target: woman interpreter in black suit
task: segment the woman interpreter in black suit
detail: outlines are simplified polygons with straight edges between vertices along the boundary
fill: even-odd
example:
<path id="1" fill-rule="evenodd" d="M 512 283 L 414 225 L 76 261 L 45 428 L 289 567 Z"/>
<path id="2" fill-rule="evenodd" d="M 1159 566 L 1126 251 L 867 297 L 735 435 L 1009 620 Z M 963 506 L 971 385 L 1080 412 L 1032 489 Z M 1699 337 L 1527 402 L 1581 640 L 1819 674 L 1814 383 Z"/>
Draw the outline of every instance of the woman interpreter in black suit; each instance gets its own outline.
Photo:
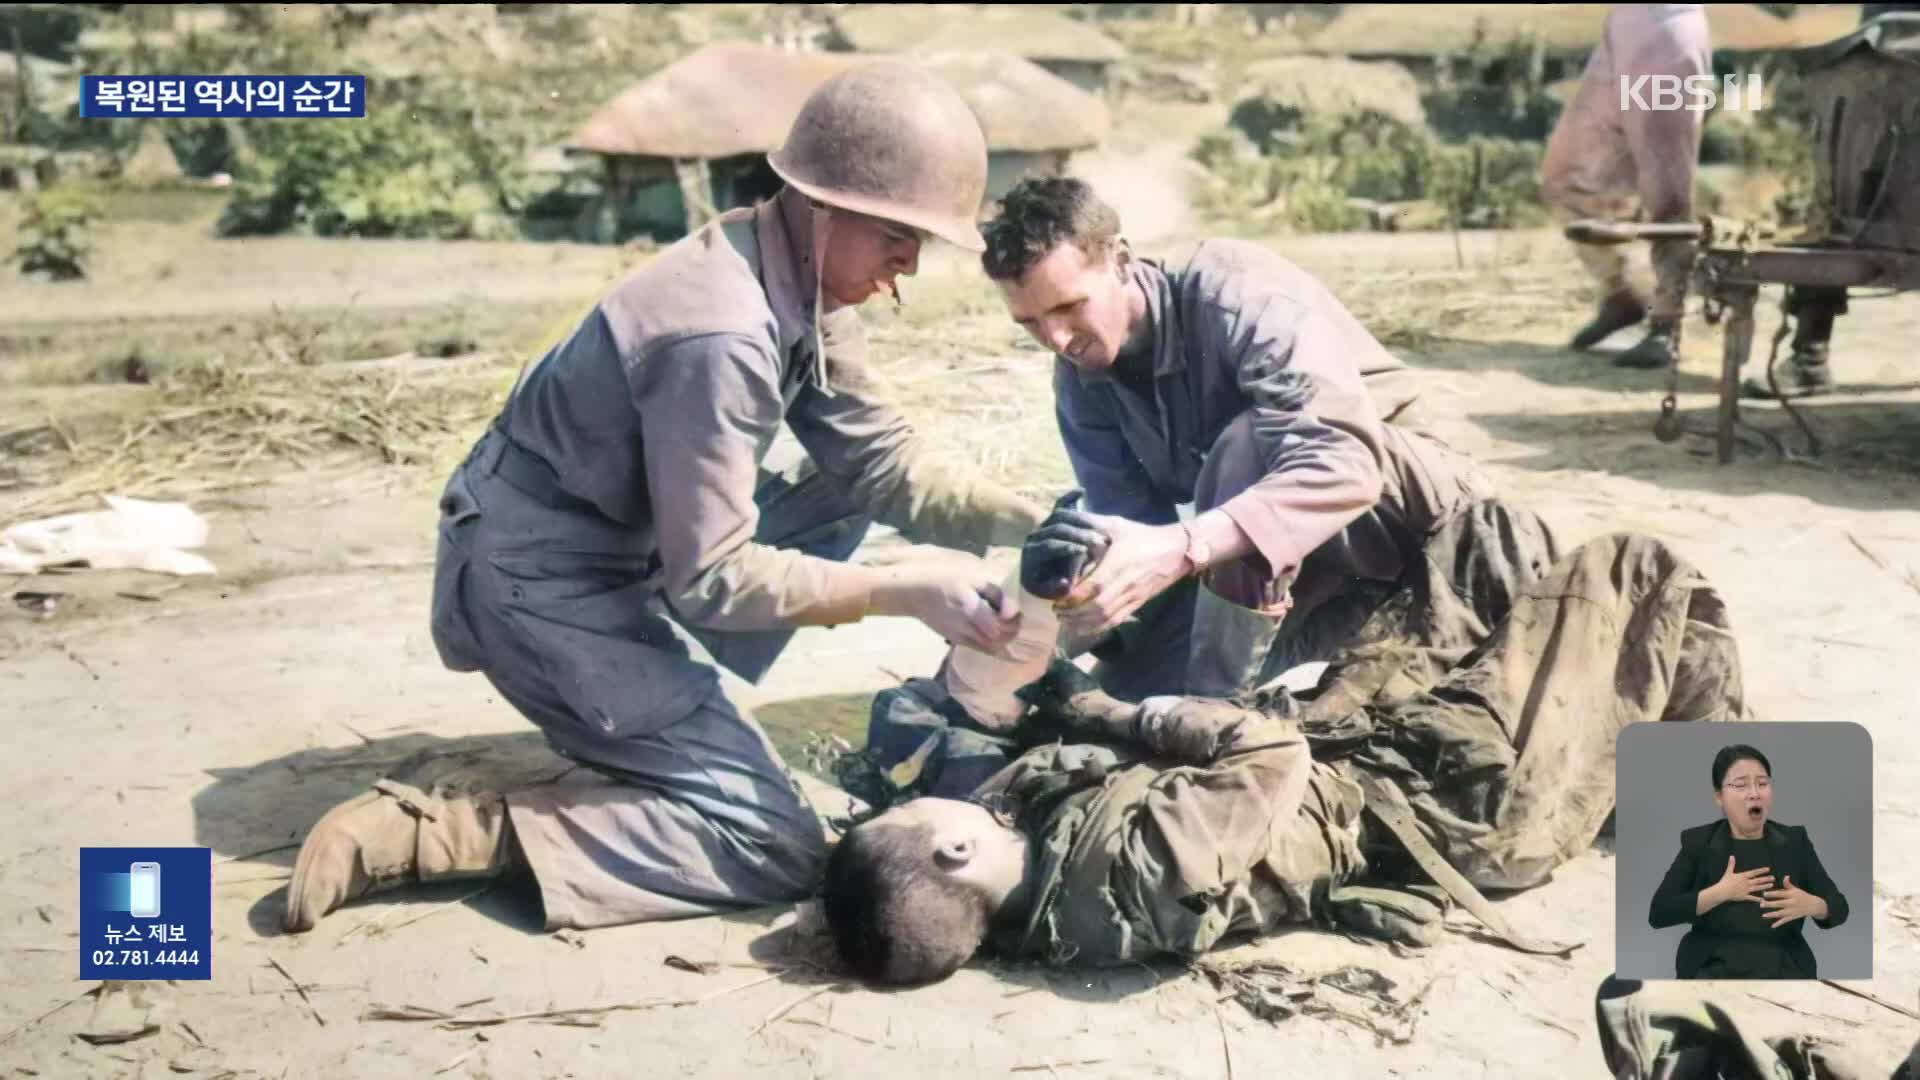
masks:
<path id="1" fill-rule="evenodd" d="M 1764 755 L 1748 745 L 1723 747 L 1711 766 L 1716 799 L 1725 819 L 1683 831 L 1680 850 L 1651 901 L 1650 923 L 1656 929 L 1690 922 L 1692 928 L 1679 944 L 1675 971 L 1679 979 L 1817 979 L 1816 960 L 1802 933 L 1808 917 L 1825 930 L 1837 927 L 1848 917 L 1848 903 L 1822 867 L 1805 828 L 1768 821 L 1772 798 L 1771 767 Z"/>

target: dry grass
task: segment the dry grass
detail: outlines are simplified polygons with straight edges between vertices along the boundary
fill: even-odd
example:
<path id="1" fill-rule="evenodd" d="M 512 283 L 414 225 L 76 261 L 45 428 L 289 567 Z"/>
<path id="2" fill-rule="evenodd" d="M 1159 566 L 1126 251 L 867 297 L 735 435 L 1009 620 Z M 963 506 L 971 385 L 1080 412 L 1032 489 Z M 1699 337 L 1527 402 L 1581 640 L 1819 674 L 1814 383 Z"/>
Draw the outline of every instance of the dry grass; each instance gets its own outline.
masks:
<path id="1" fill-rule="evenodd" d="M 897 312 L 876 310 L 866 322 L 875 367 L 890 385 L 888 395 L 933 447 L 937 459 L 959 469 L 973 470 L 1030 497 L 1050 502 L 1073 483 L 1055 424 L 1051 389 L 1052 359 L 1011 322 L 994 287 L 981 274 L 956 270 L 908 283 L 906 306 Z"/>
<path id="2" fill-rule="evenodd" d="M 434 363 L 405 355 L 388 360 L 319 367 L 286 366 L 241 368 L 205 363 L 182 368 L 161 382 L 146 406 L 119 421 L 118 429 L 85 435 L 55 418 L 0 433 L 0 447 L 13 462 L 0 484 L 25 490 L 9 507 L 8 519 L 23 519 L 90 507 L 100 493 L 120 493 L 151 498 L 176 498 L 252 484 L 273 471 L 309 469 L 347 457 L 413 467 L 436 462 L 448 444 L 465 438 L 496 409 L 513 375 L 483 355 Z"/>

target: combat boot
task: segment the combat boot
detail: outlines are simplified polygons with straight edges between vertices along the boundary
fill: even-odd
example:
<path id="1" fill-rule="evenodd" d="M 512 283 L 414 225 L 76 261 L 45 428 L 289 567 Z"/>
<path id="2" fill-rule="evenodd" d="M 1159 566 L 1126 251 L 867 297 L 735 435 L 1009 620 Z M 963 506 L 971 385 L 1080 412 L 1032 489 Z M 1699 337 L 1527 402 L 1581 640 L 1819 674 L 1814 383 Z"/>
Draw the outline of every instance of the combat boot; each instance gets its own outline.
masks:
<path id="1" fill-rule="evenodd" d="M 496 794 L 435 798 L 405 784 L 382 780 L 370 791 L 335 807 L 314 826 L 300 849 L 290 884 L 284 926 L 289 933 L 309 930 L 320 919 L 349 900 L 407 883 L 493 877 L 509 869 L 508 824 L 504 799 Z"/>
<path id="2" fill-rule="evenodd" d="M 1834 383 L 1828 361 L 1828 349 L 1824 343 L 1797 347 L 1786 362 L 1775 364 L 1774 375 L 1779 387 L 1779 397 L 1794 399 L 1821 395 L 1832 392 Z M 1775 394 L 1764 377 L 1750 377 L 1742 383 L 1742 396 L 1753 399 L 1774 400 Z"/>
<path id="3" fill-rule="evenodd" d="M 1588 350 L 1618 331 L 1639 323 L 1647 316 L 1646 307 L 1629 291 L 1620 291 L 1605 297 L 1592 320 L 1575 334 L 1570 343 L 1572 350 Z"/>
<path id="4" fill-rule="evenodd" d="M 1674 365 L 1679 344 L 1680 331 L 1678 319 L 1654 319 L 1648 333 L 1639 343 L 1617 355 L 1613 362 L 1616 367 L 1652 370 L 1666 369 Z"/>

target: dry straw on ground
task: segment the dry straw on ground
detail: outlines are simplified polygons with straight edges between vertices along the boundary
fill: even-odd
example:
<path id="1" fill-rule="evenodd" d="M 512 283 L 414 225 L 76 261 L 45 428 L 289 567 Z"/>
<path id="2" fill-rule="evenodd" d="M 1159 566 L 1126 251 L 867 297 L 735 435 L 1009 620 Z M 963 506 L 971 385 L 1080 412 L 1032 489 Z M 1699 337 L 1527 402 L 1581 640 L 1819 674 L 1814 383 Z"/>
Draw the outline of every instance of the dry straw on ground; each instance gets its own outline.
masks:
<path id="1" fill-rule="evenodd" d="M 94 507 L 100 494 L 121 493 L 153 498 L 180 498 L 257 482 L 259 469 L 312 468 L 347 452 L 398 466 L 431 462 L 448 441 L 471 434 L 496 408 L 510 376 L 481 357 L 434 363 L 406 357 L 330 366 L 231 367 L 214 364 L 186 366 L 158 385 L 150 408 L 123 421 L 119 432 L 79 436 L 53 421 L 0 435 L 12 447 L 19 472 L 11 483 L 25 492 L 9 500 L 8 521 Z"/>

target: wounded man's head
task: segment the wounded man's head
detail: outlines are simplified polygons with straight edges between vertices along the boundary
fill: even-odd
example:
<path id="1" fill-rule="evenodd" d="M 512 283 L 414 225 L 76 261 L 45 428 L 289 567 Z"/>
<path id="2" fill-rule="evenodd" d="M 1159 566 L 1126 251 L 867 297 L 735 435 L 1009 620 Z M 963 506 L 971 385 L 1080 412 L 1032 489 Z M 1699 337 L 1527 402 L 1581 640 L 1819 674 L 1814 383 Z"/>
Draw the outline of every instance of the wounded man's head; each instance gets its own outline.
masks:
<path id="1" fill-rule="evenodd" d="M 1025 876 L 1026 839 L 980 806 L 955 800 L 926 798 L 900 805 L 853 829 L 838 842 L 828 862 L 822 888 L 822 907 L 839 956 L 858 977 L 874 982 L 909 986 L 942 980 L 967 962 L 986 939 L 993 918 Z"/>

